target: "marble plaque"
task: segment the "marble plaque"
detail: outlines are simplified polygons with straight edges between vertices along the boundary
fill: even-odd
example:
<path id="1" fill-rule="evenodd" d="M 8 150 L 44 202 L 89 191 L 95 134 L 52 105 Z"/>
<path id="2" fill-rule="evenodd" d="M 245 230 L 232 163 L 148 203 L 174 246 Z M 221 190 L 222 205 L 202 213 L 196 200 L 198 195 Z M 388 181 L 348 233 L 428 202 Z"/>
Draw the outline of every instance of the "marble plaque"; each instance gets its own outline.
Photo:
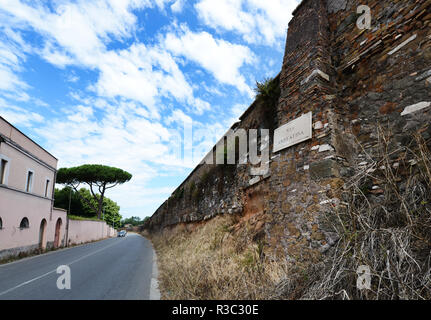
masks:
<path id="1" fill-rule="evenodd" d="M 273 152 L 277 152 L 281 150 L 297 144 L 312 138 L 312 111 L 296 119 L 291 121 L 275 130 L 274 135 L 274 145 Z"/>

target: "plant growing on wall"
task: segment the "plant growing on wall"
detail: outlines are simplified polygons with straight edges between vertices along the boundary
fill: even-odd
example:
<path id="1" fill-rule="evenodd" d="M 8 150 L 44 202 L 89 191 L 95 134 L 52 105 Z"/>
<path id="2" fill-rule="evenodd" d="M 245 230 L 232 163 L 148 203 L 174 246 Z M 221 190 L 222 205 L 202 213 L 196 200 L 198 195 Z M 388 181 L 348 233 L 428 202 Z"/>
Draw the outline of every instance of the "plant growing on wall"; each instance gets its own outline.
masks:
<path id="1" fill-rule="evenodd" d="M 101 165 L 90 165 L 88 164 L 77 167 L 59 169 L 57 176 L 57 183 L 66 185 L 77 191 L 81 198 L 96 214 L 99 219 L 101 218 L 106 189 L 107 190 L 131 180 L 132 176 L 131 174 L 118 168 Z M 95 203 L 84 197 L 78 192 L 79 188 L 82 184 L 86 184 L 89 187 L 92 197 L 95 201 Z"/>
<path id="2" fill-rule="evenodd" d="M 198 203 L 200 199 L 202 195 L 202 193 L 200 187 L 200 186 L 194 190 L 192 196 L 193 201 L 197 203 L 197 201 Z"/>
<path id="3" fill-rule="evenodd" d="M 192 198 L 192 196 L 196 188 L 196 185 L 194 181 L 192 181 L 191 183 L 190 181 L 189 187 L 189 191 L 188 193 L 190 201 Z"/>
<path id="4" fill-rule="evenodd" d="M 274 78 L 266 78 L 261 82 L 256 81 L 256 86 L 254 90 L 256 94 L 256 99 L 262 101 L 265 105 L 265 111 L 264 115 L 265 119 L 265 126 L 269 129 L 273 129 L 276 116 L 276 111 L 279 99 L 281 93 L 280 86 L 280 80 L 278 76 Z"/>
<path id="5" fill-rule="evenodd" d="M 184 194 L 184 188 L 181 188 L 177 189 L 174 193 L 174 198 L 177 200 L 179 200 L 183 198 Z"/>
<path id="6" fill-rule="evenodd" d="M 259 98 L 264 100 L 265 102 L 270 103 L 277 103 L 280 95 L 279 79 L 277 77 L 275 78 L 266 78 L 261 82 L 256 81 L 256 86 L 254 90 L 256 94 L 256 98 L 259 99 Z"/>

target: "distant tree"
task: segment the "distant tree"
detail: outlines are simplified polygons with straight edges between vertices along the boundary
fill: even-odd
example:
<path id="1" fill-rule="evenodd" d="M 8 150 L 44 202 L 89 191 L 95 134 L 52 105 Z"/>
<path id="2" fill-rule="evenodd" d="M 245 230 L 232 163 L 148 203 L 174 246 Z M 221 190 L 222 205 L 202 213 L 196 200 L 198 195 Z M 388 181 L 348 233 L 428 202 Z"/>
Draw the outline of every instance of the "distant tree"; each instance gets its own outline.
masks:
<path id="1" fill-rule="evenodd" d="M 104 202 L 104 211 L 105 209 L 104 215 L 104 219 L 108 224 L 112 226 L 119 227 L 122 216 L 119 214 L 120 208 L 117 203 L 108 198 L 105 197 Z"/>
<path id="2" fill-rule="evenodd" d="M 127 224 L 132 224 L 130 225 L 135 226 L 142 225 L 144 222 L 148 217 L 147 217 L 142 220 L 138 217 L 136 216 L 132 216 L 132 217 L 124 219 L 121 222 L 121 226 L 123 227 Z"/>
<path id="3" fill-rule="evenodd" d="M 62 189 L 55 189 L 54 206 L 57 208 L 61 208 L 69 211 L 69 198 L 70 200 L 70 210 L 69 214 L 80 216 L 87 216 L 84 209 L 81 198 L 71 187 L 66 187 Z M 90 216 L 94 216 L 96 215 L 92 212 Z"/>
<path id="4" fill-rule="evenodd" d="M 59 169 L 57 173 L 57 183 L 66 185 L 74 189 L 81 198 L 95 213 L 98 218 L 101 218 L 105 195 L 106 190 L 128 181 L 132 178 L 131 174 L 118 168 L 101 165 L 90 165 L 89 164 L 76 167 Z M 93 202 L 79 192 L 79 188 L 81 184 L 85 184 L 89 186 Z"/>
<path id="5" fill-rule="evenodd" d="M 91 218 L 96 217 L 96 214 L 92 208 L 97 206 L 98 202 L 94 200 L 89 190 L 82 187 L 78 192 L 69 187 L 66 187 L 60 190 L 56 188 L 55 193 L 55 201 L 54 206 L 58 208 L 69 209 L 69 196 L 71 201 L 70 214 L 78 216 Z M 117 203 L 105 196 L 103 200 L 104 220 L 110 225 L 119 226 L 122 218 L 120 214 L 120 208 Z M 97 195 L 98 199 L 101 196 Z"/>
<path id="6" fill-rule="evenodd" d="M 77 196 L 80 198 L 81 202 L 83 208 L 82 213 L 80 216 L 91 217 L 97 217 L 97 213 L 95 212 L 93 208 L 98 206 L 98 201 L 94 199 L 89 190 L 84 188 L 82 188 L 78 191 L 77 192 Z M 104 202 L 106 198 L 107 197 L 105 197 Z"/>

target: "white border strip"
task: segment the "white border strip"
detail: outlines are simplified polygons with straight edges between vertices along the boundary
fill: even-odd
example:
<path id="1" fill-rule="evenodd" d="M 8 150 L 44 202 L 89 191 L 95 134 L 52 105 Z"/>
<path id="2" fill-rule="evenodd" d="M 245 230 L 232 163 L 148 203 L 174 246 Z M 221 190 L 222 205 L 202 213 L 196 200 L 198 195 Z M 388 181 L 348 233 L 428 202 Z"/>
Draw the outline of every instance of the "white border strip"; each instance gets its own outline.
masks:
<path id="1" fill-rule="evenodd" d="M 152 247 L 153 253 L 153 264 L 152 271 L 151 284 L 150 289 L 149 300 L 160 300 L 161 296 L 158 283 L 158 275 L 157 256 L 155 251 Z"/>

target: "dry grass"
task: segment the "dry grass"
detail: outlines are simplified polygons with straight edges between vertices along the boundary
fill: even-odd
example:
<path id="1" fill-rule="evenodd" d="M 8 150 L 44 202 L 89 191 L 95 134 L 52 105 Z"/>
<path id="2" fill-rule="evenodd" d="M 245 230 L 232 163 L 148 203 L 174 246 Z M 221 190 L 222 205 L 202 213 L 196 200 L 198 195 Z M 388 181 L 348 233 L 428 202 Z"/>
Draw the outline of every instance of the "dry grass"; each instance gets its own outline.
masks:
<path id="1" fill-rule="evenodd" d="M 370 156 L 371 165 L 363 170 L 349 182 L 344 194 L 346 207 L 326 214 L 333 230 L 339 235 L 340 240 L 323 262 L 316 282 L 309 288 L 303 298 L 310 299 L 365 299 L 370 300 L 431 299 L 431 154 L 424 140 L 419 136 L 413 137 L 411 147 L 400 148 L 381 131 L 381 150 L 378 158 Z M 371 273 L 371 290 L 358 290 L 356 283 L 358 278 L 357 270 L 360 265 L 369 266 Z M 378 181 L 384 193 L 378 196 L 372 194 L 370 187 Z M 395 154 L 400 155 L 396 160 L 399 165 L 394 167 L 392 159 Z"/>
<path id="2" fill-rule="evenodd" d="M 400 148 L 380 131 L 380 154 L 369 155 L 370 165 L 362 170 L 345 185 L 342 204 L 337 210 L 319 214 L 327 218 L 327 231 L 338 233 L 339 240 L 333 248 L 329 250 L 321 263 L 305 266 L 297 264 L 292 265 L 282 260 L 271 260 L 266 256 L 264 243 L 253 242 L 253 236 L 246 227 L 235 228 L 239 218 L 232 216 L 220 216 L 191 230 L 189 226 L 177 226 L 173 229 L 151 237 L 158 254 L 162 298 L 167 299 L 431 299 L 431 154 L 426 142 L 419 136 L 415 136 L 410 147 Z M 366 264 L 372 272 L 371 290 L 358 290 L 357 285 L 357 268 Z M 383 194 L 373 192 L 375 183 L 379 185 Z M 393 165 L 395 154 L 398 167 Z"/>
<path id="3" fill-rule="evenodd" d="M 218 300 L 223 299 L 267 299 L 276 298 L 277 285 L 284 280 L 289 268 L 288 264 L 277 262 L 271 262 L 266 259 L 263 250 L 263 245 L 249 240 L 245 233 L 233 232 L 233 226 L 238 222 L 234 216 L 219 216 L 191 231 L 179 226 L 161 235 L 153 236 L 152 240 L 158 255 L 159 273 L 159 279 L 163 299 L 185 299 L 189 300 L 200 299 Z"/>

